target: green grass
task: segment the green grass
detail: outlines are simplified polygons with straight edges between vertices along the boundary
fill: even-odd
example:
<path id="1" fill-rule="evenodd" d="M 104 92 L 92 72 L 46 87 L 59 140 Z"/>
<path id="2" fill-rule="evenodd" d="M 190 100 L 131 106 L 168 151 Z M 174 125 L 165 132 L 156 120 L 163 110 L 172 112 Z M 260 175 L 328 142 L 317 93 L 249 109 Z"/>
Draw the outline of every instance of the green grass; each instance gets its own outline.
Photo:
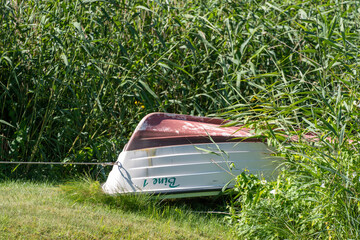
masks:
<path id="1" fill-rule="evenodd" d="M 20 182 L 0 182 L 0 239 L 229 239 L 233 238 L 226 224 L 220 217 L 191 212 L 199 209 L 198 207 L 193 209 L 188 204 L 176 202 L 160 203 L 143 196 L 117 198 L 100 193 L 97 182 L 89 182 L 79 181 L 59 186 L 48 184 L 39 184 L 38 183 Z M 206 203 L 203 203 L 202 208 L 206 207 Z M 155 203 L 157 207 L 153 208 Z"/>

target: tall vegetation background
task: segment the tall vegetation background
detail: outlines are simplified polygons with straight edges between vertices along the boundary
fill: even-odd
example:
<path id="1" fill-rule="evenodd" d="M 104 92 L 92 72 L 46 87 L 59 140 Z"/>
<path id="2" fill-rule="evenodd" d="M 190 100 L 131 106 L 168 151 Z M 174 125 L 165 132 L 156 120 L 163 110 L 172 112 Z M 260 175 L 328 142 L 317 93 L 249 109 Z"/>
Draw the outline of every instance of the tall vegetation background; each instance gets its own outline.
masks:
<path id="1" fill-rule="evenodd" d="M 268 183 L 244 174 L 237 178 L 237 187 L 232 191 L 233 200 L 229 206 L 232 217 L 228 219 L 238 230 L 239 235 L 267 238 L 309 237 L 314 238 L 358 238 L 360 233 L 359 220 L 360 167 L 359 162 L 359 89 L 360 3 L 356 1 L 276 1 L 225 1 L 221 0 L 187 1 L 52 1 L 0 1 L 0 158 L 7 161 L 51 161 L 104 162 L 113 161 L 140 119 L 148 113 L 156 111 L 201 115 L 221 116 L 255 129 L 257 133 L 268 137 L 268 141 L 285 159 L 282 172 L 277 181 Z M 17 167 L 0 165 L 0 177 L 60 178 L 90 170 L 80 166 L 21 166 Z M 312 142 L 302 136 L 309 133 L 313 136 Z M 95 174 L 102 169 L 90 169 Z"/>

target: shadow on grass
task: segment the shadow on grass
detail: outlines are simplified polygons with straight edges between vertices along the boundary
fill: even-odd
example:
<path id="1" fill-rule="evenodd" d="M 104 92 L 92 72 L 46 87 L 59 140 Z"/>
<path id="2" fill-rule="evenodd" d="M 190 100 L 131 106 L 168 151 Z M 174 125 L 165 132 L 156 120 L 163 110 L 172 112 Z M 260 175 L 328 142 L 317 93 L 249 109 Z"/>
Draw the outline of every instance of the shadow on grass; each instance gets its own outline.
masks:
<path id="1" fill-rule="evenodd" d="M 67 198 L 77 203 L 92 204 L 111 208 L 126 212 L 131 212 L 157 219 L 170 219 L 180 221 L 194 222 L 195 223 L 200 220 L 222 222 L 226 214 L 226 209 L 228 196 L 224 195 L 212 197 L 189 198 L 181 199 L 161 199 L 161 196 L 146 194 L 123 194 L 113 195 L 105 194 L 102 190 L 100 183 L 91 179 L 87 178 L 86 179 L 76 180 L 60 185 L 61 188 Z"/>

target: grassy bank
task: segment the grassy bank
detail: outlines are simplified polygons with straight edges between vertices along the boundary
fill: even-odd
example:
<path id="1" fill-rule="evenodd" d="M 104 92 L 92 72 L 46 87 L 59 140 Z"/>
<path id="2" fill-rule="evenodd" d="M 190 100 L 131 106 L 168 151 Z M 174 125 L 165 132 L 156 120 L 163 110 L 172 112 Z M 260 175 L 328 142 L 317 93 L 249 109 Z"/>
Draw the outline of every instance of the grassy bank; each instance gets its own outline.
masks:
<path id="1" fill-rule="evenodd" d="M 179 203 L 163 203 L 155 208 L 150 199 L 132 198 L 127 199 L 127 206 L 123 204 L 126 199 L 119 200 L 111 197 L 104 201 L 105 196 L 101 197 L 96 182 L 77 182 L 59 187 L 54 185 L 18 182 L 2 182 L 0 186 L 0 239 L 7 239 L 229 239 L 233 237 L 223 221 L 219 218 L 191 212 L 192 208 Z M 116 206 L 116 202 L 121 203 Z"/>

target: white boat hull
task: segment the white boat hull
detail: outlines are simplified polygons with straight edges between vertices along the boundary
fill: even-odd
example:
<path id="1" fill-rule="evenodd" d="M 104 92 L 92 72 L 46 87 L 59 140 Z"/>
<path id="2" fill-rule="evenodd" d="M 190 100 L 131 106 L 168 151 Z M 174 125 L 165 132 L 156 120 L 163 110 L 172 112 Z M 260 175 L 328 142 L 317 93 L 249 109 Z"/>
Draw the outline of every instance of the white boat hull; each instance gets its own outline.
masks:
<path id="1" fill-rule="evenodd" d="M 210 195 L 221 190 L 227 183 L 230 188 L 234 183 L 233 179 L 245 170 L 263 177 L 267 179 L 271 178 L 278 163 L 275 157 L 271 156 L 272 152 L 263 142 L 228 142 L 213 144 L 196 144 L 182 145 L 142 149 L 122 152 L 112 170 L 106 182 L 103 186 L 103 190 L 108 194 L 141 192 L 158 194 L 177 193 L 188 193 L 195 192 L 195 195 Z"/>

